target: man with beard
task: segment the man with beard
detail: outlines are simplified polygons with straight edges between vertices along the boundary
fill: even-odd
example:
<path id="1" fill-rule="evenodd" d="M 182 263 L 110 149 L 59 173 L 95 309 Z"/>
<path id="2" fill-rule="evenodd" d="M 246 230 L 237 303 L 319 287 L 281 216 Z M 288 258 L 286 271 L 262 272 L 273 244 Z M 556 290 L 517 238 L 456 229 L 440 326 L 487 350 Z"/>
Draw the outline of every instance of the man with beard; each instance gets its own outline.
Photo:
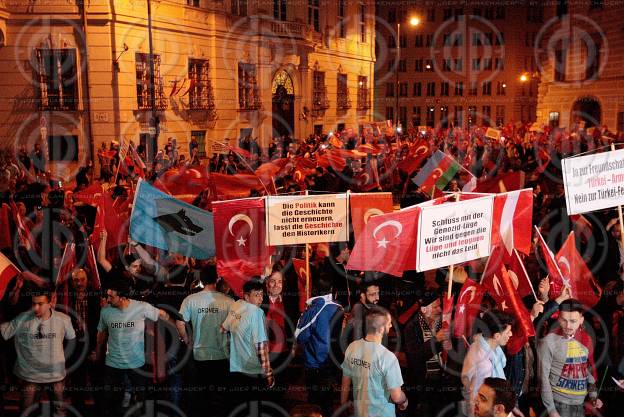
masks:
<path id="1" fill-rule="evenodd" d="M 475 417 L 511 417 L 513 408 L 515 407 L 516 399 L 513 389 L 503 378 L 485 378 L 483 383 L 479 389 L 475 399 L 474 414 Z"/>
<path id="2" fill-rule="evenodd" d="M 360 296 L 358 302 L 353 305 L 343 333 L 343 337 L 350 342 L 360 339 L 366 334 L 365 323 L 365 317 L 368 310 L 372 307 L 378 304 L 380 296 L 380 290 L 377 281 L 365 281 L 360 286 Z"/>
<path id="3" fill-rule="evenodd" d="M 392 326 L 392 320 L 389 312 L 379 307 L 372 307 L 368 312 L 366 318 L 366 336 L 351 343 L 345 353 L 345 357 L 342 365 L 343 375 L 342 379 L 341 402 L 343 407 L 348 404 L 350 388 L 353 383 L 353 394 L 355 415 L 362 416 L 395 416 L 395 404 L 401 411 L 406 409 L 408 405 L 407 397 L 401 388 L 403 381 L 398 360 L 394 354 L 382 345 L 382 340 L 388 333 Z"/>

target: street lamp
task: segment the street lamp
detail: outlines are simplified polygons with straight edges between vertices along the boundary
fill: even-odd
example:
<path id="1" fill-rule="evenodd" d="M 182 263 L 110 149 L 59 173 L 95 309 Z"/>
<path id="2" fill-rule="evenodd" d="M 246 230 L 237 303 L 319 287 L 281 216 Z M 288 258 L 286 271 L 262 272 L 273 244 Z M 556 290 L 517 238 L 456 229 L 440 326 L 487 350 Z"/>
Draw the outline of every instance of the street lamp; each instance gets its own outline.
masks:
<path id="1" fill-rule="evenodd" d="M 395 80 L 396 84 L 395 101 L 395 126 L 398 126 L 399 122 L 399 93 L 400 89 L 399 78 L 399 67 L 401 59 L 401 45 L 400 47 L 401 39 L 401 27 L 400 18 L 397 21 L 397 38 L 396 42 L 397 54 L 397 64 L 395 67 Z M 421 20 L 417 17 L 411 17 L 409 20 L 409 24 L 413 27 L 419 26 Z"/>

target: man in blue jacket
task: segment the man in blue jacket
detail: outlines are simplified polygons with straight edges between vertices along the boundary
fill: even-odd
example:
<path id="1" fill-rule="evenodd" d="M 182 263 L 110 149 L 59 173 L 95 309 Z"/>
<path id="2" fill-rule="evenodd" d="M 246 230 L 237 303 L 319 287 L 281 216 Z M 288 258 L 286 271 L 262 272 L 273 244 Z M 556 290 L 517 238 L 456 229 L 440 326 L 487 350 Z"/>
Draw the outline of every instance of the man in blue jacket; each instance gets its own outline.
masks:
<path id="1" fill-rule="evenodd" d="M 332 292 L 332 277 L 327 273 L 321 273 L 314 282 L 313 289 L 314 296 L 306 301 L 307 309 L 299 319 L 295 333 L 298 342 L 304 348 L 304 370 L 306 386 L 308 391 L 308 402 L 321 407 L 323 416 L 330 416 L 332 412 L 333 396 L 332 387 L 337 378 L 337 374 L 342 358 L 336 358 L 334 353 L 339 349 L 331 349 L 339 344 L 340 334 L 342 326 L 343 310 L 341 306 L 333 301 Z"/>

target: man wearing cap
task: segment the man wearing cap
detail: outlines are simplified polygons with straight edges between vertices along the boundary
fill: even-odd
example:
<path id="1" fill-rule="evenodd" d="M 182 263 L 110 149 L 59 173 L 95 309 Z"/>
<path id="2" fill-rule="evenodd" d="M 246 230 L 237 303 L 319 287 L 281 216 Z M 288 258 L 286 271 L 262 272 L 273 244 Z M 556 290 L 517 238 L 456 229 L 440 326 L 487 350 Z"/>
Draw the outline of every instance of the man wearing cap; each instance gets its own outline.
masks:
<path id="1" fill-rule="evenodd" d="M 420 309 L 405 326 L 405 347 L 410 373 L 411 382 L 415 389 L 412 398 L 420 409 L 418 415 L 436 416 L 442 404 L 449 404 L 448 397 L 444 401 L 440 395 L 448 396 L 448 392 L 442 390 L 449 382 L 442 363 L 441 355 L 445 347 L 450 348 L 449 331 L 442 328 L 442 307 L 440 293 L 436 290 L 424 290 L 419 294 L 418 301 L 421 305 Z"/>

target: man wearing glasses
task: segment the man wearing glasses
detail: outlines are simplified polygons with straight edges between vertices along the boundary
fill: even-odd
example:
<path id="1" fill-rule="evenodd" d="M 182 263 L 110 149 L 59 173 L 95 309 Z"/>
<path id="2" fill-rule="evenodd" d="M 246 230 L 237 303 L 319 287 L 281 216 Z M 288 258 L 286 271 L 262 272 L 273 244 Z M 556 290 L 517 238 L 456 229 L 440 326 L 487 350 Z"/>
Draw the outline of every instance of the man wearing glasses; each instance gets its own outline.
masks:
<path id="1" fill-rule="evenodd" d="M 130 298 L 131 289 L 128 276 L 110 283 L 106 292 L 108 305 L 101 310 L 97 336 L 97 343 L 94 360 L 101 362 L 103 347 L 107 345 L 105 364 L 105 385 L 112 387 L 103 394 L 106 396 L 107 412 L 114 413 L 114 408 L 121 403 L 123 391 L 118 387 L 122 387 L 126 376 L 130 379 L 132 388 L 137 394 L 136 403 L 141 402 L 142 395 L 146 385 L 145 378 L 146 371 L 142 369 L 145 364 L 145 319 L 156 321 L 160 319 L 169 320 L 169 316 L 166 312 L 155 307 L 148 303 L 135 300 Z"/>
<path id="2" fill-rule="evenodd" d="M 40 393 L 42 389 L 51 389 L 51 397 L 56 416 L 65 416 L 63 395 L 66 372 L 65 365 L 65 354 L 63 344 L 64 340 L 74 340 L 76 336 L 69 316 L 53 309 L 51 303 L 51 291 L 47 287 L 32 293 L 32 309 L 22 313 L 11 321 L 0 324 L 0 332 L 5 340 L 15 336 L 15 345 L 17 357 L 13 373 L 21 380 L 21 413 L 25 415 L 32 412 L 31 408 L 35 407 L 39 402 Z M 68 351 L 73 348 L 68 345 Z"/>

